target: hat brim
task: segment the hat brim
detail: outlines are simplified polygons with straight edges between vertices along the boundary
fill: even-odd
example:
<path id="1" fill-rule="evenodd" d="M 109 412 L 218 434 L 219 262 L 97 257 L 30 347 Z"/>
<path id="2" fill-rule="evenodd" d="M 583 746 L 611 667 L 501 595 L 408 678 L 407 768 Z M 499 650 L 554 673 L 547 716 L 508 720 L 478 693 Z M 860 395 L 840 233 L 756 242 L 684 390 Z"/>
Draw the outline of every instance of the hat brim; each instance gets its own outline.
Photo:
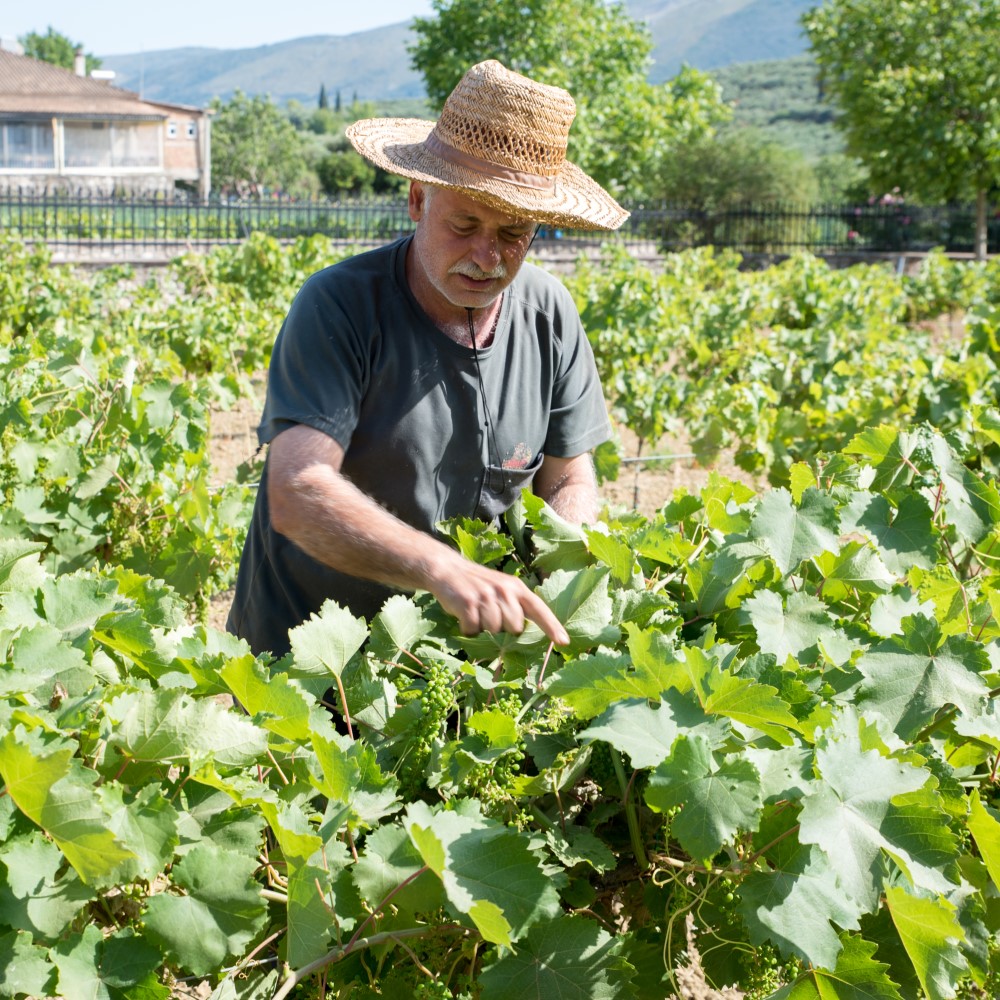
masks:
<path id="1" fill-rule="evenodd" d="M 347 138 L 362 156 L 388 172 L 412 179 L 460 191 L 489 206 L 545 224 L 569 229 L 612 230 L 619 228 L 630 215 L 600 185 L 572 163 L 564 161 L 552 187 L 542 188 L 528 187 L 480 172 L 464 165 L 445 160 L 428 149 L 424 142 L 436 124 L 432 121 L 402 118 L 364 119 L 351 124 L 346 131 Z"/>

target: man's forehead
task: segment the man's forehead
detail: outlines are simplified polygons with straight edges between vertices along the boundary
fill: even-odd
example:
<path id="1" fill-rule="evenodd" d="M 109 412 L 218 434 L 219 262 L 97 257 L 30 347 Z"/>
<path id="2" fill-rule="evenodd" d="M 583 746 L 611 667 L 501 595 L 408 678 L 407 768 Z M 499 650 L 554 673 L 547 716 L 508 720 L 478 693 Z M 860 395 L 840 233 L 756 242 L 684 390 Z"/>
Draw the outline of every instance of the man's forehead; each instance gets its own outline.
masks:
<path id="1" fill-rule="evenodd" d="M 504 212 L 477 200 L 461 192 L 439 187 L 435 196 L 435 202 L 439 197 L 442 210 L 452 218 L 461 218 L 494 224 L 501 227 L 531 227 L 535 221 L 526 217 Z"/>

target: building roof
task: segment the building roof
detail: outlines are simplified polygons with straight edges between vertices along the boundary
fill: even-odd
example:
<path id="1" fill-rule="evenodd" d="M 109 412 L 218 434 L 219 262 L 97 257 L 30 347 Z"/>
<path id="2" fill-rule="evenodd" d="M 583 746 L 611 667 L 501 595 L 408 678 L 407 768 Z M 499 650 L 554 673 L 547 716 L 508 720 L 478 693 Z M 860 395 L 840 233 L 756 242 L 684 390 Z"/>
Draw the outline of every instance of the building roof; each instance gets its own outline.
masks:
<path id="1" fill-rule="evenodd" d="M 15 114 L 158 119 L 163 120 L 171 107 L 191 111 L 200 110 L 177 105 L 145 102 L 136 93 L 113 86 L 108 82 L 80 76 L 69 70 L 0 49 L 0 117 Z"/>

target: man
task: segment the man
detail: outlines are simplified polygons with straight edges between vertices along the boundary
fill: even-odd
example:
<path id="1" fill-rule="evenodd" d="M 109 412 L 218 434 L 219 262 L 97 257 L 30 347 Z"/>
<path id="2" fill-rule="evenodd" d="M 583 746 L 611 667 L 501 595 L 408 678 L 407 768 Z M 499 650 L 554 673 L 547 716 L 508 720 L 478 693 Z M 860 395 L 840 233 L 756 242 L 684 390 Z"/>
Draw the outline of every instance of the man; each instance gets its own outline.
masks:
<path id="1" fill-rule="evenodd" d="M 281 655 L 289 649 L 287 633 L 330 598 L 370 619 L 394 590 L 429 590 L 467 635 L 484 630 L 519 633 L 531 619 L 557 644 L 568 642 L 564 628 L 541 599 L 513 576 L 471 563 L 434 535 L 436 523 L 461 514 L 491 520 L 511 505 L 526 485 L 568 519 L 581 524 L 597 514 L 597 492 L 589 450 L 609 437 L 609 423 L 593 357 L 570 296 L 556 279 L 524 261 L 537 224 L 590 229 L 616 229 L 628 215 L 600 186 L 564 158 L 575 106 L 568 92 L 531 81 L 490 60 L 469 69 L 448 99 L 437 123 L 408 119 L 372 119 L 353 124 L 347 133 L 358 152 L 385 169 L 410 179 L 409 212 L 417 227 L 413 236 L 327 268 L 307 280 L 290 310 L 275 344 L 259 437 L 269 448 L 228 625 L 256 651 Z"/>

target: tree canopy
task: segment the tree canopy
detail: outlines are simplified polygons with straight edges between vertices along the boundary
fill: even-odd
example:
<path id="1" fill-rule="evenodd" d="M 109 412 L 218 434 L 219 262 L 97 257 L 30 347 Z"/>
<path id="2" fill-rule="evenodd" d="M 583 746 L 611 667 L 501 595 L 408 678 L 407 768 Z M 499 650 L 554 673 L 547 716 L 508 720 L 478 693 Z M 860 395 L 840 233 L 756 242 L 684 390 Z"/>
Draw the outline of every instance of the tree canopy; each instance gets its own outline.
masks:
<path id="1" fill-rule="evenodd" d="M 304 179 L 308 173 L 302 139 L 289 119 L 266 95 L 248 96 L 238 89 L 226 104 L 219 99 L 213 100 L 212 151 L 213 180 L 216 187 L 229 190 L 241 195 L 259 195 L 266 189 L 295 192 L 305 183 Z"/>
<path id="2" fill-rule="evenodd" d="M 45 34 L 30 32 L 18 39 L 23 48 L 26 56 L 71 70 L 74 70 L 76 49 L 82 48 L 81 43 L 75 43 L 49 25 Z M 85 53 L 87 74 L 101 66 L 101 60 L 90 53 Z"/>
<path id="3" fill-rule="evenodd" d="M 689 69 L 665 85 L 653 86 L 646 81 L 652 44 L 647 27 L 630 17 L 621 3 L 598 0 L 499 0 L 485 5 L 481 0 L 431 0 L 436 17 L 414 19 L 413 28 L 416 39 L 409 49 L 414 67 L 423 75 L 430 103 L 439 109 L 464 72 L 472 65 L 490 57 L 535 80 L 569 90 L 579 109 L 570 137 L 570 159 L 619 197 L 641 198 L 651 193 L 646 182 L 657 174 L 657 163 L 678 143 L 707 134 L 729 115 L 718 87 L 705 75 Z"/>
<path id="4" fill-rule="evenodd" d="M 841 109 L 837 122 L 844 131 L 848 149 L 867 165 L 872 179 L 887 191 L 898 186 L 904 193 L 929 201 L 964 201 L 977 198 L 977 252 L 986 256 L 986 193 L 1000 182 L 1000 64 L 1000 0 L 827 0 L 803 19 L 821 74 L 825 93 Z"/>

